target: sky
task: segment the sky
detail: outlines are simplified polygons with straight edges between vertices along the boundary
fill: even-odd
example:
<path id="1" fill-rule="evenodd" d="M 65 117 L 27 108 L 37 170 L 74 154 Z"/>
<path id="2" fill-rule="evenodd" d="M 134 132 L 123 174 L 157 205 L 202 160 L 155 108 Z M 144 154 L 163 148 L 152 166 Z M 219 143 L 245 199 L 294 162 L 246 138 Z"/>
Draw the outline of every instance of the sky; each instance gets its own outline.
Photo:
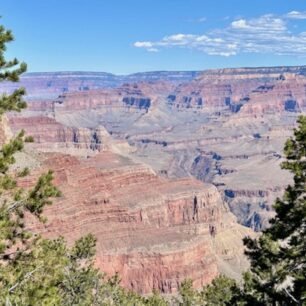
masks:
<path id="1" fill-rule="evenodd" d="M 8 46 L 6 57 L 15 57 L 26 62 L 30 72 L 45 71 L 103 71 L 118 74 L 127 74 L 137 72 L 167 70 L 201 70 L 215 68 L 290 65 L 306 65 L 306 0 L 0 0 L 0 23 L 13 31 L 16 40 Z"/>

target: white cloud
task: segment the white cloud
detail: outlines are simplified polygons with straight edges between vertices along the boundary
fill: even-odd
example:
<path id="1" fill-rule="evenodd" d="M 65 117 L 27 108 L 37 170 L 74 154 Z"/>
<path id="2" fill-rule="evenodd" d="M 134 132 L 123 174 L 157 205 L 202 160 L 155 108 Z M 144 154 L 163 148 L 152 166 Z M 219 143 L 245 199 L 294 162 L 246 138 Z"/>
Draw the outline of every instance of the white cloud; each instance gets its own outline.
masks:
<path id="1" fill-rule="evenodd" d="M 183 41 L 189 38 L 190 36 L 191 35 L 179 34 L 174 34 L 176 35 L 172 35 L 166 38 L 167 40 L 172 41 L 179 41 L 177 42 Z"/>
<path id="2" fill-rule="evenodd" d="M 142 41 L 138 41 L 134 43 L 134 46 L 140 48 L 152 48 L 153 44 L 154 43 L 144 41 L 140 42 Z"/>
<path id="3" fill-rule="evenodd" d="M 232 28 L 240 29 L 244 29 L 250 27 L 247 25 L 247 21 L 243 19 L 238 20 L 234 21 L 231 24 Z"/>
<path id="4" fill-rule="evenodd" d="M 194 49 L 198 50 L 210 55 L 231 56 L 241 53 L 260 53 L 265 54 L 269 53 L 277 55 L 306 56 L 306 37 L 305 32 L 293 34 L 288 27 L 287 18 L 304 19 L 304 13 L 306 18 L 306 13 L 294 11 L 282 16 L 276 16 L 272 14 L 263 15 L 256 18 L 249 19 L 241 18 L 233 21 L 226 27 L 222 29 L 218 29 L 200 34 L 188 34 L 180 33 L 167 36 L 158 41 L 139 41 L 134 44 L 135 47 L 147 49 L 147 51 L 156 52 L 163 48 L 172 48 L 176 47 Z"/>
<path id="5" fill-rule="evenodd" d="M 251 20 L 241 19 L 237 20 L 231 23 L 231 28 L 239 30 L 245 30 L 255 32 L 282 32 L 286 30 L 286 23 L 283 19 L 279 18 L 276 17 L 270 14 L 265 15 L 258 17 L 260 18 L 249 19 Z"/>
<path id="6" fill-rule="evenodd" d="M 284 16 L 290 19 L 306 19 L 306 11 L 302 12 L 296 11 L 292 11 L 290 12 L 286 15 Z"/>

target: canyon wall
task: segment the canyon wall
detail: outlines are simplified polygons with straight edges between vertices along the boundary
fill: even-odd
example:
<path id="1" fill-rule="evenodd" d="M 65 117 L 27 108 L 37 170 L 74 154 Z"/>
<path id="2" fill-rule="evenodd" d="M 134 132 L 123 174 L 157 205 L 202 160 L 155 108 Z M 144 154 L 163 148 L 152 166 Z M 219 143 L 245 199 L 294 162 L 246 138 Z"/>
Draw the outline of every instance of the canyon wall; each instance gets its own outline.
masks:
<path id="1" fill-rule="evenodd" d="M 242 237 L 254 234 L 249 228 L 259 231 L 268 226 L 268 221 L 273 215 L 272 204 L 292 179 L 289 173 L 280 169 L 284 141 L 291 136 L 298 115 L 306 111 L 306 68 L 301 67 L 250 68 L 211 70 L 198 73 L 152 73 L 135 75 L 125 82 L 114 81 L 115 77 L 101 74 L 98 81 L 89 73 L 72 74 L 64 73 L 27 75 L 24 80 L 29 88 L 28 109 L 19 114 L 9 114 L 7 121 L 13 134 L 24 128 L 37 142 L 27 146 L 27 152 L 19 156 L 18 163 L 30 164 L 34 174 L 49 168 L 55 169 L 56 181 L 63 191 L 63 198 L 47 209 L 48 225 L 41 225 L 32 219 L 27 222 L 29 227 L 50 237 L 63 234 L 70 243 L 81 235 L 91 232 L 98 238 L 96 265 L 109 274 L 120 272 L 124 286 L 143 293 L 156 289 L 166 293 L 174 293 L 183 279 L 191 278 L 197 287 L 207 283 L 221 272 L 236 278 L 248 266 L 243 255 Z M 46 89 L 46 82 L 51 76 L 58 79 Z M 31 186 L 30 179 L 20 182 L 25 186 Z M 63 91 L 63 80 L 70 85 Z M 1 90 L 13 90 L 6 85 Z M 104 77 L 111 83 L 102 83 Z"/>
<path id="2" fill-rule="evenodd" d="M 305 67 L 248 68 L 211 70 L 195 74 L 188 74 L 194 78 L 177 85 L 174 74 L 148 73 L 148 82 L 141 77 L 139 82 L 126 83 L 116 87 L 92 89 L 62 93 L 55 99 L 30 101 L 28 109 L 20 115 L 12 115 L 10 119 L 14 131 L 26 127 L 34 136 L 40 147 L 74 148 L 85 149 L 90 148 L 100 150 L 104 147 L 116 147 L 116 152 L 150 165 L 157 173 L 170 178 L 193 176 L 203 181 L 213 183 L 221 192 L 240 222 L 257 230 L 267 226 L 268 220 L 273 214 L 272 203 L 290 181 L 290 175 L 279 169 L 284 141 L 291 135 L 297 116 L 305 111 L 306 101 L 305 85 L 306 87 Z M 76 82 L 80 76 L 66 74 L 64 79 Z M 49 74 L 32 76 L 33 80 L 49 78 Z M 177 79 L 181 80 L 186 74 L 177 73 Z M 29 91 L 34 93 L 38 88 L 30 86 Z M 39 123 L 33 125 L 30 121 Z"/>
<path id="3" fill-rule="evenodd" d="M 223 204 L 220 194 L 214 186 L 192 179 L 170 180 L 157 176 L 151 168 L 142 164 L 135 164 L 129 159 L 105 150 L 88 159 L 78 158 L 69 155 L 50 153 L 44 156 L 41 167 L 33 170 L 33 175 L 41 172 L 45 169 L 52 168 L 55 172 L 55 182 L 63 193 L 63 197 L 46 209 L 45 213 L 48 218 L 47 225 L 40 224 L 33 218 L 28 219 L 27 227 L 48 237 L 64 236 L 70 243 L 84 234 L 91 233 L 97 237 L 96 265 L 110 275 L 119 273 L 123 286 L 141 293 L 148 293 L 154 289 L 164 293 L 173 293 L 177 291 L 180 283 L 187 278 L 191 278 L 197 288 L 208 283 L 221 272 L 225 271 L 237 277 L 239 271 L 247 267 L 247 262 L 243 258 L 241 237 L 252 233 L 238 224 Z M 31 186 L 33 180 L 28 178 L 18 182 L 23 187 Z"/>

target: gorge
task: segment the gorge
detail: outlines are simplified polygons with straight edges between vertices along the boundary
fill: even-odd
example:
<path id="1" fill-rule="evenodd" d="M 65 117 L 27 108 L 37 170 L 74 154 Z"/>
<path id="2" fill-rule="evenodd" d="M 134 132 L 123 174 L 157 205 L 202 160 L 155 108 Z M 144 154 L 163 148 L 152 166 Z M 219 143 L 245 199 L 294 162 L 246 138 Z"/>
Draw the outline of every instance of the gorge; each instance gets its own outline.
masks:
<path id="1" fill-rule="evenodd" d="M 294 67 L 246 68 L 211 70 L 200 72 L 157 72 L 120 76 L 103 73 L 66 72 L 25 74 L 20 83 L 27 88 L 28 108 L 21 113 L 10 113 L 4 124 L 2 139 L 23 130 L 34 137 L 36 143 L 27 145 L 26 151 L 18 155 L 16 168 L 31 164 L 31 172 L 35 175 L 51 167 L 55 172 L 55 182 L 62 190 L 64 196 L 46 209 L 47 224 L 43 225 L 30 218 L 26 226 L 48 237 L 63 235 L 71 243 L 83 234 L 92 233 L 97 237 L 96 265 L 109 274 L 120 273 L 123 286 L 141 293 L 147 293 L 155 289 L 165 293 L 175 293 L 182 279 L 191 278 L 197 288 L 204 285 L 221 273 L 237 278 L 248 265 L 243 255 L 242 238 L 268 226 L 268 220 L 273 214 L 272 204 L 291 180 L 290 175 L 279 168 L 284 141 L 291 135 L 297 116 L 306 111 L 306 66 Z M 11 91 L 15 88 L 10 84 L 1 84 L 1 91 Z M 31 186 L 32 180 L 28 178 L 20 181 L 21 186 Z"/>

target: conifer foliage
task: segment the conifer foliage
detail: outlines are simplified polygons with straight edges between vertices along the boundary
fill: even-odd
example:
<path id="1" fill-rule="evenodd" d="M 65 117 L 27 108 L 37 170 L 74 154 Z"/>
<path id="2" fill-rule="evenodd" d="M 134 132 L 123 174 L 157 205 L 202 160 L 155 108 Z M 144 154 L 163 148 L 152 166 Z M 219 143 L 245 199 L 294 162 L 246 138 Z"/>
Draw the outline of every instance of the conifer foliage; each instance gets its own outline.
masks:
<path id="1" fill-rule="evenodd" d="M 247 283 L 251 284 L 247 293 L 263 305 L 306 305 L 306 192 L 306 116 L 300 116 L 298 120 L 298 128 L 294 130 L 294 137 L 288 139 L 285 145 L 284 152 L 286 159 L 282 164 L 282 168 L 290 171 L 293 175 L 293 184 L 287 187 L 282 199 L 277 199 L 274 206 L 276 213 L 275 217 L 270 221 L 271 225 L 268 229 L 263 232 L 259 239 L 255 240 L 248 238 L 244 240 L 247 249 L 246 253 L 251 261 L 251 270 L 246 278 Z"/>
<path id="2" fill-rule="evenodd" d="M 33 290 L 33 279 L 37 278 L 39 268 L 44 271 L 47 266 L 38 266 L 38 261 L 33 259 L 40 255 L 43 247 L 42 242 L 39 238 L 29 231 L 25 229 L 24 222 L 24 217 L 26 213 L 31 213 L 40 218 L 44 206 L 51 204 L 50 198 L 55 197 L 61 194 L 52 183 L 52 172 L 50 171 L 39 178 L 35 186 L 27 190 L 19 187 L 17 183 L 18 177 L 29 175 L 29 169 L 25 168 L 19 172 L 12 171 L 11 167 L 15 162 L 15 154 L 23 150 L 25 142 L 32 141 L 32 137 L 26 137 L 23 130 L 14 138 L 10 139 L 7 143 L 3 144 L 0 150 L 0 300 L 1 304 L 13 305 L 18 304 L 27 304 L 27 296 L 36 295 L 35 290 Z M 0 25 L 0 82 L 18 82 L 20 75 L 25 72 L 27 67 L 25 63 L 19 63 L 17 59 L 10 60 L 6 60 L 4 56 L 6 49 L 6 44 L 13 40 L 13 36 L 11 32 Z M 6 112 L 13 111 L 19 112 L 26 107 L 23 97 L 26 89 L 20 88 L 9 94 L 2 94 L 0 97 L 0 109 L 1 121 Z M 22 292 L 22 296 L 17 292 Z"/>

